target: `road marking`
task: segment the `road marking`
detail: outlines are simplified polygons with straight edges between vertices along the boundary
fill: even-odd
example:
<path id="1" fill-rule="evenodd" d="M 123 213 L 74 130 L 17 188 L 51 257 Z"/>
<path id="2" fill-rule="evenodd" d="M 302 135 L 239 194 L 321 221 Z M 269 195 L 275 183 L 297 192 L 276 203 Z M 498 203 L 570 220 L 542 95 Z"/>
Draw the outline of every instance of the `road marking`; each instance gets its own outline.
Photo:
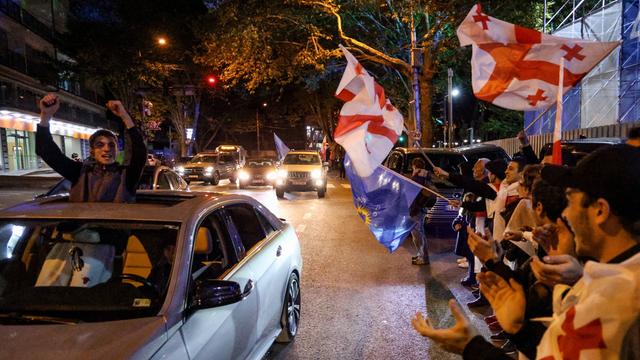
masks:
<path id="1" fill-rule="evenodd" d="M 296 233 L 298 233 L 299 234 L 304 232 L 306 228 L 306 225 L 305 224 L 301 224 L 296 227 Z"/>
<path id="2" fill-rule="evenodd" d="M 311 218 L 312 214 L 310 213 L 305 213 L 303 217 L 304 220 L 307 220 Z"/>
<path id="3" fill-rule="evenodd" d="M 351 185 L 349 184 L 341 184 L 342 187 L 347 189 L 351 189 Z"/>
<path id="4" fill-rule="evenodd" d="M 329 183 L 328 185 L 327 183 L 327 188 L 334 189 L 335 187 L 335 185 L 331 183 Z"/>

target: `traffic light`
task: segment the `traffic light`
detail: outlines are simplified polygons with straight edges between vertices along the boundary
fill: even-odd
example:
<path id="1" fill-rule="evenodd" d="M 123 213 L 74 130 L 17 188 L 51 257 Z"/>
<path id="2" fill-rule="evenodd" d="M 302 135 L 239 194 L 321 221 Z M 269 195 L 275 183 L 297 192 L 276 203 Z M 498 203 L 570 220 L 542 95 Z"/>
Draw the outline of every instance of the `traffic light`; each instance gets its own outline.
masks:
<path id="1" fill-rule="evenodd" d="M 403 133 L 398 137 L 397 144 L 400 146 L 406 146 L 407 142 L 407 135 L 404 133 Z"/>

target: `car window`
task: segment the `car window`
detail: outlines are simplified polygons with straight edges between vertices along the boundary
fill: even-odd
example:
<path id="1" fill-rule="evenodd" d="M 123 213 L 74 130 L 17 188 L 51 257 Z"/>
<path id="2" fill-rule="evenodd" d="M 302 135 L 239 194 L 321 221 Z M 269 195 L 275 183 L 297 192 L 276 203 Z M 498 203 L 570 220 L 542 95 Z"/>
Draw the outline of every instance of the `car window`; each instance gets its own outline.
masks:
<path id="1" fill-rule="evenodd" d="M 41 315 L 59 317 L 91 322 L 151 316 L 156 314 L 162 305 L 170 278 L 179 226 L 170 224 L 92 220 L 44 221 L 40 220 L 0 221 L 0 312 L 37 313 Z M 9 320 L 0 318 L 0 323 Z"/>
<path id="2" fill-rule="evenodd" d="M 171 186 L 169 181 L 167 177 L 167 173 L 166 171 L 162 171 L 158 176 L 157 181 L 155 188 L 155 189 L 160 190 L 171 190 Z"/>
<path id="3" fill-rule="evenodd" d="M 293 154 L 289 153 L 291 154 L 287 154 L 282 164 L 299 165 L 321 165 L 320 157 L 316 154 Z"/>
<path id="4" fill-rule="evenodd" d="M 227 207 L 225 207 L 230 217 L 233 222 L 244 247 L 247 252 L 258 242 L 265 238 L 266 235 L 254 209 L 252 205 L 248 204 L 240 204 Z"/>
<path id="5" fill-rule="evenodd" d="M 256 211 L 256 214 L 265 232 L 266 236 L 267 236 L 276 231 L 276 229 L 271 223 L 260 211 Z"/>
<path id="6" fill-rule="evenodd" d="M 234 252 L 229 235 L 221 220 L 221 210 L 217 210 L 204 218 L 198 226 L 193 238 L 195 242 L 193 248 L 191 268 L 191 274 L 192 280 L 205 279 L 203 278 L 214 279 L 220 277 L 224 272 L 238 262 L 237 257 Z"/>
<path id="7" fill-rule="evenodd" d="M 193 163 L 203 163 L 201 162 L 208 163 L 216 163 L 219 156 L 215 155 L 197 155 L 192 158 L 190 162 Z"/>
<path id="8" fill-rule="evenodd" d="M 387 167 L 392 170 L 398 173 L 402 173 L 402 155 L 396 152 L 393 152 L 389 157 L 388 161 L 387 162 Z"/>

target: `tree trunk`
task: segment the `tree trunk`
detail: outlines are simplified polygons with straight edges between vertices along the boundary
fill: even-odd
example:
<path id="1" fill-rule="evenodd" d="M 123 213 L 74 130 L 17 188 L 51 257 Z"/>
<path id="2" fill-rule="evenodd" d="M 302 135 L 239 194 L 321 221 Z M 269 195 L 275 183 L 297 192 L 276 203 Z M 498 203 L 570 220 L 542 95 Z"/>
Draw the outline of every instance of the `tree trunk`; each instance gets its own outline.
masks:
<path id="1" fill-rule="evenodd" d="M 421 128 L 420 130 L 421 134 L 421 145 L 424 147 L 431 147 L 433 140 L 433 125 L 431 117 L 432 99 L 432 77 L 429 72 L 424 70 L 420 75 L 420 79 L 419 83 L 420 87 L 420 106 Z"/>

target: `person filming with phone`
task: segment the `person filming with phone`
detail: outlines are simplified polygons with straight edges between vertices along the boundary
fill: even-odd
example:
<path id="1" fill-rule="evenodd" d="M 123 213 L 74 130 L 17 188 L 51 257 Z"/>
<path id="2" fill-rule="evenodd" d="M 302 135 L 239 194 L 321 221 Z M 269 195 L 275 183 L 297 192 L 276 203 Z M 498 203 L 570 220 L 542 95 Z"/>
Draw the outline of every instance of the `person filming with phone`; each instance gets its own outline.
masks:
<path id="1" fill-rule="evenodd" d="M 90 157 L 83 162 L 75 161 L 65 156 L 53 140 L 49 127 L 49 122 L 60 107 L 57 95 L 48 94 L 40 101 L 41 121 L 37 127 L 36 140 L 36 154 L 40 156 L 45 163 L 72 183 L 69 198 L 70 202 L 134 202 L 138 183 L 147 158 L 146 148 L 140 131 L 136 126 L 120 101 L 114 100 L 107 103 L 108 110 L 122 119 L 132 144 L 130 161 L 129 165 L 121 165 L 115 161 L 118 154 L 117 137 L 113 132 L 102 128 L 93 133 L 89 139 L 90 151 Z"/>

